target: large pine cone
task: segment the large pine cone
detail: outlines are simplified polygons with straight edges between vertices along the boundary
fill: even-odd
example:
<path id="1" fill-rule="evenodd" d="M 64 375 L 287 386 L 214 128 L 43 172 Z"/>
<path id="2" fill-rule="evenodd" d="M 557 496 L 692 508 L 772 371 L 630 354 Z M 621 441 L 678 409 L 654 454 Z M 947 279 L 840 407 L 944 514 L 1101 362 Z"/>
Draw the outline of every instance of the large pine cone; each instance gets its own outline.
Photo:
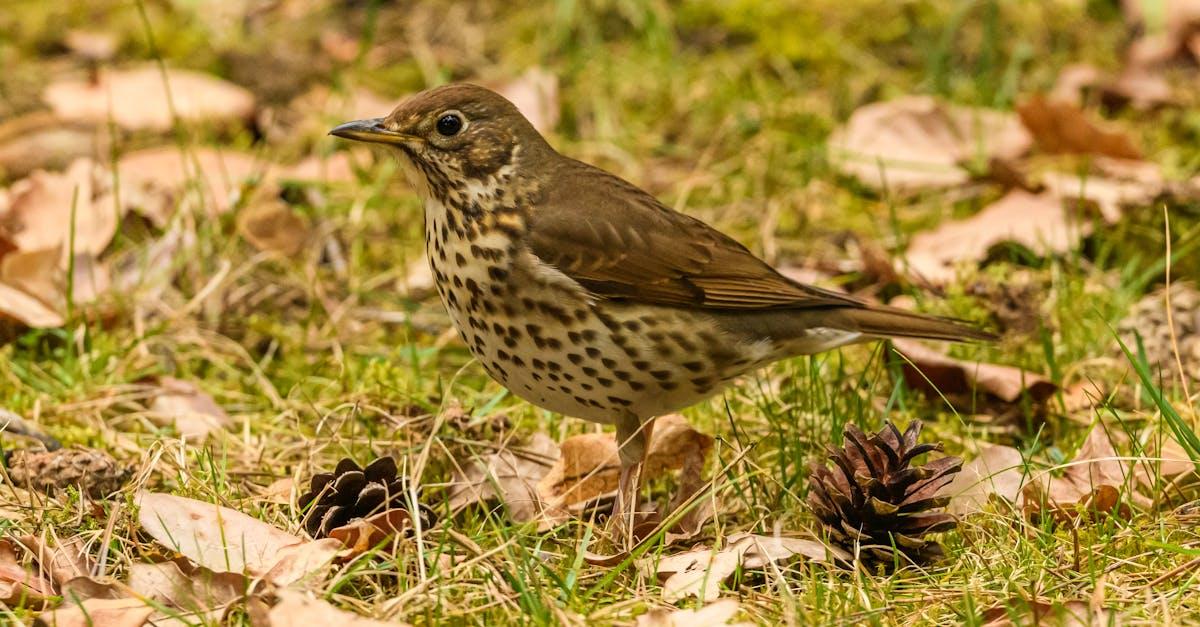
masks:
<path id="1" fill-rule="evenodd" d="M 311 478 L 309 491 L 300 497 L 298 504 L 302 510 L 307 509 L 304 521 L 305 530 L 315 538 L 327 537 L 330 531 L 345 525 L 358 518 L 364 518 L 391 509 L 408 509 L 408 483 L 405 477 L 397 477 L 397 465 L 392 457 L 382 457 L 372 462 L 364 469 L 348 458 L 340 460 L 333 473 L 318 473 Z M 437 518 L 430 509 L 418 504 L 419 514 L 423 529 L 429 529 Z"/>
<path id="2" fill-rule="evenodd" d="M 92 449 L 69 448 L 50 451 L 15 450 L 10 453 L 7 460 L 8 474 L 14 484 L 22 488 L 49 493 L 68 487 L 75 487 L 94 498 L 102 498 L 120 489 L 129 477 L 129 470 L 119 464 L 105 452 Z"/>
<path id="3" fill-rule="evenodd" d="M 844 447 L 829 452 L 834 469 L 813 463 L 807 503 L 827 529 L 831 539 L 852 551 L 858 546 L 864 558 L 886 562 L 892 561 L 896 550 L 918 563 L 936 560 L 943 555 L 942 547 L 924 535 L 948 530 L 956 526 L 956 518 L 946 513 L 934 510 L 945 506 L 949 498 L 934 496 L 962 467 L 962 459 L 955 457 L 942 457 L 921 466 L 910 466 L 915 457 L 942 448 L 941 444 L 917 444 L 922 423 L 914 420 L 903 434 L 889 422 L 876 434 L 868 437 L 854 424 L 846 424 L 844 431 Z"/>

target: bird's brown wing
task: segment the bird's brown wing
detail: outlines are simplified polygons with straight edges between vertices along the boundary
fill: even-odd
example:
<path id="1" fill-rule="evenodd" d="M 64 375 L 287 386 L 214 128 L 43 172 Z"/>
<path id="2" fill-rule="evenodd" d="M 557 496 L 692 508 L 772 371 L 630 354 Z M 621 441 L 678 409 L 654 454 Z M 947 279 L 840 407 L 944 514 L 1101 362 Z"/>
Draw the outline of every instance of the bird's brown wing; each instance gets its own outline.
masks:
<path id="1" fill-rule="evenodd" d="M 652 304 L 720 309 L 750 309 L 864 306 L 861 301 L 833 292 L 801 284 L 784 277 L 737 242 L 700 221 L 671 210 L 646 193 L 623 180 L 580 162 L 567 162 L 554 174 L 561 179 L 549 185 L 529 217 L 527 242 L 531 252 L 599 296 Z"/>

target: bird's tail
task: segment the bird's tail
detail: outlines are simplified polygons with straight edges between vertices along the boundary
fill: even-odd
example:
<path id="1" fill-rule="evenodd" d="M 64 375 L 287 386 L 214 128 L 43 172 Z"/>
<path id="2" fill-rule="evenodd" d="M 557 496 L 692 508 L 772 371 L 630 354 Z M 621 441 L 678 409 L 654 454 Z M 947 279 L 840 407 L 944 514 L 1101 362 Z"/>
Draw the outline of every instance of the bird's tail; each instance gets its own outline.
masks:
<path id="1" fill-rule="evenodd" d="M 958 341 L 993 341 L 997 339 L 996 335 L 960 320 L 926 315 L 886 306 L 857 307 L 841 308 L 828 312 L 826 326 L 848 331 L 854 331 L 873 337 L 893 337 Z"/>

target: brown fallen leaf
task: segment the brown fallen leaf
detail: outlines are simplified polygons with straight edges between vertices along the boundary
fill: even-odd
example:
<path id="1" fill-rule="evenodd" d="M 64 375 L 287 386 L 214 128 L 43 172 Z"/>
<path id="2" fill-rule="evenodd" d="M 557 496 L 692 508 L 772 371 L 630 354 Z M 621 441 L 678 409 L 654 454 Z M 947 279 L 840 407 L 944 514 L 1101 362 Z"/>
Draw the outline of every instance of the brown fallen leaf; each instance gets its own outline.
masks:
<path id="1" fill-rule="evenodd" d="M 971 461 L 967 462 L 951 482 L 938 491 L 938 495 L 951 498 L 946 511 L 957 516 L 966 516 L 983 510 L 986 505 L 994 496 L 1019 505 L 1021 489 L 1026 479 L 1024 469 L 1025 463 L 1019 451 L 1009 446 L 986 445 Z"/>
<path id="2" fill-rule="evenodd" d="M 129 568 L 128 587 L 140 596 L 164 605 L 173 612 L 165 613 L 161 612 L 155 617 L 185 613 L 192 616 L 220 620 L 219 614 L 230 604 L 244 597 L 248 590 L 251 581 L 240 573 L 216 573 L 210 570 L 192 565 L 180 559 L 181 564 L 174 561 L 158 563 L 134 563 Z"/>
<path id="3" fill-rule="evenodd" d="M 1057 391 L 1057 386 L 1045 377 L 1016 367 L 977 362 L 968 362 L 950 357 L 914 340 L 893 340 L 893 346 L 902 356 L 904 377 L 908 386 L 934 394 L 944 395 L 952 400 L 956 397 L 971 397 L 981 394 L 1006 403 L 1015 403 L 1025 396 L 1036 402 L 1044 401 Z"/>
<path id="4" fill-rule="evenodd" d="M 291 590 L 281 590 L 277 593 L 278 601 L 269 611 L 269 627 L 289 627 L 293 625 L 335 625 L 339 627 L 397 627 L 405 624 L 397 622 L 386 622 L 363 617 L 337 608 L 323 600 L 312 597 L 305 593 Z"/>
<path id="5" fill-rule="evenodd" d="M 197 565 L 215 572 L 229 572 L 264 578 L 278 585 L 284 585 L 325 571 L 341 546 L 339 541 L 308 541 L 229 508 L 169 494 L 142 492 L 138 496 L 139 522 L 144 530 L 160 544 L 183 555 Z"/>
<path id="6" fill-rule="evenodd" d="M 1101 155 L 1125 159 L 1142 159 L 1142 153 L 1131 137 L 1122 131 L 1104 129 L 1075 104 L 1036 95 L 1017 105 L 1017 110 L 1021 120 L 1041 149 L 1050 154 L 1068 153 Z"/>
<path id="7" fill-rule="evenodd" d="M 955 186 L 968 181 L 971 175 L 965 165 L 973 163 L 987 164 L 990 160 L 1009 161 L 1023 155 L 1032 146 L 1031 137 L 1012 113 L 956 106 L 923 96 L 911 96 L 889 101 L 870 104 L 855 111 L 847 122 L 831 135 L 829 144 L 835 165 L 841 171 L 874 188 L 907 191 Z"/>
<path id="8" fill-rule="evenodd" d="M 288 204 L 277 198 L 270 198 L 246 207 L 240 211 L 237 222 L 238 230 L 242 237 L 260 251 L 273 252 L 290 257 L 300 252 L 310 235 L 309 223 L 303 216 L 292 209 Z"/>
<path id="9" fill-rule="evenodd" d="M 699 609 L 673 609 L 657 608 L 637 617 L 637 627 L 716 627 L 721 626 L 748 627 L 754 623 L 733 621 L 740 608 L 740 604 L 736 599 L 719 599 Z"/>
<path id="10" fill-rule="evenodd" d="M 663 584 L 663 598 L 667 603 L 694 596 L 705 602 L 713 601 L 719 596 L 721 584 L 739 568 L 758 569 L 799 556 L 818 562 L 849 562 L 852 556 L 839 548 L 827 546 L 814 539 L 737 533 L 728 537 L 723 549 L 701 548 L 659 559 L 642 559 L 639 564 L 643 571 L 656 576 Z"/>
<path id="11" fill-rule="evenodd" d="M 11 321 L 33 328 L 52 328 L 61 327 L 65 322 L 63 315 L 43 302 L 19 289 L 0 283 L 0 323 Z"/>
<path id="12" fill-rule="evenodd" d="M 527 446 L 519 448 L 504 448 L 483 460 L 473 460 L 464 468 L 456 471 L 448 499 L 450 510 L 457 511 L 471 503 L 499 499 L 507 506 L 510 515 L 516 522 L 525 522 L 535 519 L 543 510 L 537 487 L 559 455 L 559 446 L 545 434 L 537 433 Z"/>
<path id="13" fill-rule="evenodd" d="M 47 112 L 35 112 L 0 122 L 0 180 L 21 178 L 37 170 L 62 170 L 80 157 L 100 158 L 109 151 L 109 134 L 91 124 L 63 120 Z"/>
<path id="14" fill-rule="evenodd" d="M 560 457 L 538 484 L 538 493 L 549 509 L 559 509 L 586 502 L 618 488 L 620 470 L 616 438 L 613 433 L 594 433 L 570 437 L 562 443 Z M 713 443 L 712 438 L 693 429 L 685 418 L 677 413 L 657 418 L 643 469 L 644 480 L 650 480 L 670 470 L 681 469 L 690 459 L 694 470 L 697 463 L 702 466 Z"/>
<path id="15" fill-rule="evenodd" d="M 1015 627 L 1027 625 L 1054 625 L 1060 627 L 1118 627 L 1121 623 L 1112 609 L 1098 606 L 1093 602 L 1078 600 L 1054 601 L 1039 599 L 1031 600 L 1020 598 L 1014 598 L 1006 602 L 983 611 L 980 617 L 983 627 Z"/>
<path id="16" fill-rule="evenodd" d="M 1192 0 L 1170 0 L 1148 3 L 1143 0 L 1122 0 L 1121 5 L 1126 23 L 1132 31 L 1140 34 L 1130 45 L 1127 58 L 1129 66 L 1158 66 L 1182 58 L 1200 59 L 1200 4 Z M 1151 7 L 1151 19 L 1147 19 L 1147 7 Z"/>
<path id="17" fill-rule="evenodd" d="M 366 518 L 357 519 L 347 524 L 329 531 L 329 537 L 337 540 L 346 549 L 349 556 L 360 555 L 383 544 L 393 537 L 402 536 L 412 528 L 412 514 L 406 509 L 397 508 L 384 511 Z"/>
<path id="18" fill-rule="evenodd" d="M 545 134 L 552 132 L 559 120 L 560 115 L 559 92 L 559 82 L 557 76 L 540 67 L 532 67 L 516 78 L 507 82 L 492 85 L 493 89 L 512 102 L 540 133 Z M 376 117 L 381 114 L 376 114 L 370 117 Z"/>
<path id="19" fill-rule="evenodd" d="M 85 122 L 102 126 L 112 122 L 125 130 L 166 132 L 173 127 L 175 118 L 187 122 L 214 122 L 243 124 L 252 118 L 255 106 L 254 96 L 243 88 L 213 76 L 192 71 L 172 68 L 162 70 L 156 65 L 149 64 L 136 68 L 99 72 L 96 83 L 75 79 L 61 79 L 48 85 L 42 97 L 57 116 L 65 120 Z"/>
<path id="20" fill-rule="evenodd" d="M 37 170 L 11 187 L 8 208 L 0 214 L 0 236 L 10 241 L 17 250 L 26 251 L 58 250 L 62 256 L 64 269 L 71 249 L 77 254 L 88 253 L 97 257 L 106 249 L 116 232 L 117 217 L 111 206 L 104 207 L 92 202 L 94 193 L 93 180 L 95 165 L 91 159 L 76 159 L 63 174 Z M 72 243 L 72 217 L 74 217 L 74 239 Z"/>
<path id="21" fill-rule="evenodd" d="M 18 538 L 18 542 L 32 554 L 39 565 L 41 572 L 46 575 L 57 585 L 61 587 L 72 579 L 90 576 L 94 568 L 91 558 L 86 552 L 83 538 L 78 536 L 62 541 L 55 541 L 45 536 L 36 536 L 27 534 Z"/>
<path id="22" fill-rule="evenodd" d="M 233 424 L 232 420 L 213 398 L 193 383 L 171 377 L 162 377 L 157 380 L 158 388 L 149 408 L 153 420 L 160 423 L 173 425 L 183 440 L 202 441 L 211 432 L 225 429 Z"/>
<path id="23" fill-rule="evenodd" d="M 1032 478 L 1022 489 L 1024 508 L 1027 517 L 1040 517 L 1049 515 L 1062 522 L 1074 520 L 1083 515 L 1114 513 L 1125 516 L 1128 508 L 1121 503 L 1121 494 L 1126 482 L 1127 469 L 1125 463 L 1119 458 L 1103 426 L 1095 425 L 1072 461 L 1068 462 L 1062 476 L 1055 477 L 1046 472 Z"/>
<path id="24" fill-rule="evenodd" d="M 247 184 L 258 183 L 264 196 L 268 196 L 273 184 L 272 165 L 247 152 L 200 147 L 192 148 L 182 154 L 177 147 L 157 147 L 132 152 L 122 157 L 118 164 L 122 210 L 131 209 L 146 218 L 158 228 L 164 228 L 178 207 L 190 203 L 202 215 L 218 215 L 230 210 L 247 192 Z M 105 203 L 112 210 L 112 201 Z"/>
<path id="25" fill-rule="evenodd" d="M 1090 64 L 1072 64 L 1063 69 L 1050 93 L 1051 100 L 1072 104 L 1081 107 L 1087 103 L 1089 94 L 1095 94 L 1103 105 L 1111 109 L 1129 106 L 1138 110 L 1146 110 L 1175 103 L 1176 99 L 1170 84 L 1162 74 L 1144 66 L 1129 66 L 1115 76 L 1109 74 Z"/>
<path id="26" fill-rule="evenodd" d="M 12 607 L 39 607 L 49 599 L 57 594 L 53 583 L 21 565 L 18 559 L 15 545 L 10 539 L 0 539 L 0 601 Z"/>
<path id="27" fill-rule="evenodd" d="M 1075 224 L 1059 199 L 1048 193 L 1034 194 L 1018 189 L 1014 189 L 970 218 L 944 222 L 934 229 L 915 234 L 904 256 L 904 265 L 912 272 L 933 284 L 942 284 L 952 281 L 960 264 L 966 263 L 973 267 L 985 258 L 992 247 L 1003 242 L 1014 242 L 1040 254 L 1060 254 L 1070 251 L 1081 238 L 1091 232 L 1091 224 L 1084 222 Z"/>
<path id="28" fill-rule="evenodd" d="M 138 627 L 145 625 L 155 609 L 140 599 L 130 598 L 120 599 L 89 599 L 79 602 L 67 599 L 63 606 L 38 616 L 34 625 L 41 627 Z"/>

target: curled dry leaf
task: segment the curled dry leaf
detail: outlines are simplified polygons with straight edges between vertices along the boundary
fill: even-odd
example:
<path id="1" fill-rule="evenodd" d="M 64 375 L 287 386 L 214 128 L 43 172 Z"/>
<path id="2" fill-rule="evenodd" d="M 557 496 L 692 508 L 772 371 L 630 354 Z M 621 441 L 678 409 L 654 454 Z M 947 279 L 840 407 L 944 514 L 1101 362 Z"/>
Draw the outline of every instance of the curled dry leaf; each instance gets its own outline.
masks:
<path id="1" fill-rule="evenodd" d="M 596 433 L 574 436 L 562 442 L 560 458 L 538 484 L 538 493 L 548 508 L 557 509 L 583 503 L 617 489 L 620 470 L 616 438 L 613 433 Z M 681 469 L 689 460 L 694 474 L 698 473 L 712 446 L 712 438 L 693 429 L 684 417 L 678 414 L 670 414 L 656 420 L 643 469 L 644 480 L 650 480 L 671 470 Z"/>
<path id="2" fill-rule="evenodd" d="M 544 434 L 538 433 L 524 448 L 505 448 L 482 460 L 473 460 L 467 467 L 456 472 L 449 496 L 449 507 L 453 510 L 458 510 L 469 504 L 498 498 L 507 506 L 511 517 L 518 522 L 528 522 L 542 513 L 542 504 L 538 494 L 537 484 L 546 474 L 560 454 L 556 443 Z"/>
<path id="3" fill-rule="evenodd" d="M 799 556 L 818 562 L 849 562 L 851 555 L 835 547 L 827 546 L 814 539 L 781 537 L 741 533 L 728 536 L 724 549 L 700 548 L 656 560 L 644 559 L 639 563 L 643 571 L 656 575 L 663 583 L 663 598 L 669 603 L 694 595 L 706 603 L 719 597 L 721 584 L 739 568 L 758 569 Z"/>
<path id="4" fill-rule="evenodd" d="M 1133 67 L 1152 67 L 1182 58 L 1200 59 L 1200 4 L 1192 0 L 1166 0 L 1162 2 L 1147 2 L 1143 0 L 1122 0 L 1121 4 L 1127 25 L 1140 36 L 1131 43 L 1127 56 L 1129 65 Z"/>
<path id="5" fill-rule="evenodd" d="M 1072 461 L 1068 462 L 1062 476 L 1052 477 L 1048 472 L 1034 477 L 1021 489 L 1026 516 L 1032 517 L 1051 516 L 1060 521 L 1074 520 L 1083 515 L 1114 513 L 1127 516 L 1127 508 L 1121 504 L 1121 492 L 1126 483 L 1127 469 L 1115 450 L 1109 436 L 1102 425 L 1095 425 Z"/>
<path id="6" fill-rule="evenodd" d="M 953 281 L 959 263 L 966 262 L 976 263 L 985 259 L 991 247 L 1004 242 L 1014 242 L 1042 254 L 1058 254 L 1068 252 L 1081 237 L 1091 232 L 1091 225 L 1087 223 L 1073 224 L 1060 199 L 1048 193 L 1034 194 L 1018 189 L 1014 189 L 970 218 L 945 222 L 932 230 L 919 233 L 913 237 L 905 254 L 905 262 L 909 270 L 931 283 L 942 284 Z"/>
<path id="7" fill-rule="evenodd" d="M 304 216 L 296 212 L 287 204 L 277 198 L 270 198 L 246 207 L 239 213 L 237 223 L 239 234 L 259 251 L 273 252 L 290 257 L 300 252 L 310 235 L 309 225 Z"/>
<path id="8" fill-rule="evenodd" d="M 739 602 L 734 599 L 720 599 L 698 609 L 673 609 L 657 608 L 637 617 L 637 627 L 715 627 L 720 626 L 749 627 L 753 623 L 733 621 L 740 608 Z"/>
<path id="9" fill-rule="evenodd" d="M 198 618 L 218 620 L 225 607 L 243 597 L 250 583 L 247 577 L 238 573 L 218 573 L 183 562 L 182 565 L 173 561 L 158 563 L 134 563 L 129 568 L 128 587 L 139 596 L 167 606 L 171 614 L 186 613 Z"/>
<path id="10" fill-rule="evenodd" d="M 1140 159 L 1143 155 L 1132 138 L 1124 132 L 1104 129 L 1075 104 L 1039 96 L 1034 96 L 1017 106 L 1017 110 L 1023 123 L 1043 151 L 1053 154 L 1065 153 L 1101 155 L 1124 159 Z"/>
<path id="11" fill-rule="evenodd" d="M 156 147 L 133 152 L 122 157 L 118 164 L 122 210 L 131 208 L 159 228 L 165 227 L 176 209 L 183 204 L 196 207 L 205 215 L 220 214 L 229 210 L 246 192 L 247 183 L 258 182 L 268 193 L 272 186 L 271 165 L 246 152 L 208 148 L 192 148 L 182 154 L 177 147 Z"/>
<path id="12" fill-rule="evenodd" d="M 0 431 L 10 435 L 14 435 L 31 438 L 38 440 L 49 450 L 53 451 L 62 448 L 61 443 L 55 438 L 46 432 L 38 425 L 5 408 L 0 407 Z"/>
<path id="13" fill-rule="evenodd" d="M 493 86 L 496 91 L 512 102 L 540 133 L 545 134 L 553 130 L 558 123 L 560 115 L 559 92 L 559 82 L 557 76 L 540 67 L 532 67 L 513 80 Z"/>
<path id="14" fill-rule="evenodd" d="M 1117 627 L 1121 624 L 1113 610 L 1103 607 L 1092 601 L 1073 600 L 1055 601 L 1041 599 L 1031 600 L 1020 598 L 1014 598 L 1005 603 L 985 610 L 979 618 L 983 627 L 1016 627 L 1020 625 L 1055 625 L 1061 627 Z"/>
<path id="15" fill-rule="evenodd" d="M 65 318 L 59 312 L 37 299 L 20 290 L 0 283 L 0 322 L 7 320 L 16 322 L 32 328 L 53 328 L 62 326 L 65 322 Z"/>
<path id="16" fill-rule="evenodd" d="M 64 79 L 51 83 L 44 92 L 43 98 L 59 118 L 104 126 L 111 121 L 121 128 L 131 131 L 168 131 L 174 126 L 174 116 L 185 122 L 217 122 L 243 124 L 252 118 L 255 105 L 253 94 L 243 88 L 213 76 L 192 71 L 171 68 L 161 71 L 157 65 L 146 65 L 138 68 L 100 72 L 95 83 L 76 79 Z"/>
<path id="17" fill-rule="evenodd" d="M 31 606 L 38 607 L 57 594 L 52 582 L 29 570 L 21 565 L 17 557 L 16 548 L 12 541 L 6 538 L 0 540 L 0 601 L 11 607 Z"/>
<path id="18" fill-rule="evenodd" d="M 1056 392 L 1058 386 L 1043 376 L 1011 366 L 959 360 L 936 351 L 917 341 L 900 339 L 893 341 L 893 346 L 902 356 L 905 381 L 911 387 L 950 398 L 975 396 L 980 393 L 1006 403 L 1014 403 L 1027 396 L 1036 402 L 1044 401 Z"/>
<path id="19" fill-rule="evenodd" d="M 968 181 L 971 173 L 964 166 L 973 162 L 1006 161 L 1014 159 L 1028 151 L 1032 144 L 1030 137 L 1017 118 L 1010 113 L 954 106 L 925 96 L 912 96 L 889 101 L 870 104 L 855 111 L 845 125 L 834 132 L 829 143 L 837 167 L 843 172 L 874 188 L 898 190 L 916 190 L 954 186 Z"/>
<path id="20" fill-rule="evenodd" d="M 173 425 L 184 440 L 202 441 L 211 432 L 227 428 L 232 424 L 232 420 L 210 395 L 191 382 L 169 377 L 162 377 L 157 380 L 158 388 L 149 408 L 153 419 L 161 423 Z"/>
<path id="21" fill-rule="evenodd" d="M 111 205 L 101 206 L 92 202 L 94 194 L 93 179 L 95 165 L 89 158 L 75 160 L 64 173 L 36 171 L 12 186 L 7 210 L 0 214 L 0 234 L 18 250 L 25 251 L 59 250 L 66 260 L 72 247 L 76 254 L 88 253 L 97 256 L 108 246 L 116 232 L 116 216 Z M 74 241 L 70 240 L 74 213 Z"/>
<path id="22" fill-rule="evenodd" d="M 392 538 L 405 535 L 413 526 L 412 515 L 407 509 L 398 508 L 387 510 L 371 516 L 354 520 L 347 524 L 329 531 L 329 537 L 338 541 L 347 551 L 350 556 L 359 555 L 382 545 Z"/>
<path id="23" fill-rule="evenodd" d="M 77 602 L 67 598 L 63 606 L 38 616 L 35 625 L 39 627 L 139 627 L 146 624 L 154 612 L 154 608 L 140 599 L 132 598 L 110 599 L 98 599 L 94 598 Z"/>
<path id="24" fill-rule="evenodd" d="M 99 158 L 109 150 L 109 134 L 90 124 L 66 121 L 46 112 L 36 112 L 0 122 L 0 180 L 23 177 L 36 170 L 54 170 L 66 168 L 70 163 L 81 157 Z"/>
<path id="25" fill-rule="evenodd" d="M 183 555 L 199 566 L 215 572 L 240 573 L 255 577 L 261 576 L 278 585 L 284 585 L 321 572 L 329 566 L 341 542 L 325 540 L 309 542 L 237 511 L 212 504 L 167 494 L 142 492 L 138 497 L 139 521 L 143 529 L 160 544 Z"/>
<path id="26" fill-rule="evenodd" d="M 972 461 L 967 462 L 953 480 L 939 491 L 937 495 L 950 498 L 946 511 L 957 516 L 964 516 L 981 511 L 994 496 L 1016 504 L 1026 479 L 1024 461 L 1019 451 L 1009 446 L 986 445 Z"/>
<path id="27" fill-rule="evenodd" d="M 385 622 L 364 617 L 336 608 L 324 600 L 318 599 L 301 592 L 290 590 L 281 590 L 277 593 L 278 601 L 268 612 L 269 627 L 288 627 L 294 625 L 336 625 L 340 627 L 397 627 L 404 624 L 396 622 Z"/>

